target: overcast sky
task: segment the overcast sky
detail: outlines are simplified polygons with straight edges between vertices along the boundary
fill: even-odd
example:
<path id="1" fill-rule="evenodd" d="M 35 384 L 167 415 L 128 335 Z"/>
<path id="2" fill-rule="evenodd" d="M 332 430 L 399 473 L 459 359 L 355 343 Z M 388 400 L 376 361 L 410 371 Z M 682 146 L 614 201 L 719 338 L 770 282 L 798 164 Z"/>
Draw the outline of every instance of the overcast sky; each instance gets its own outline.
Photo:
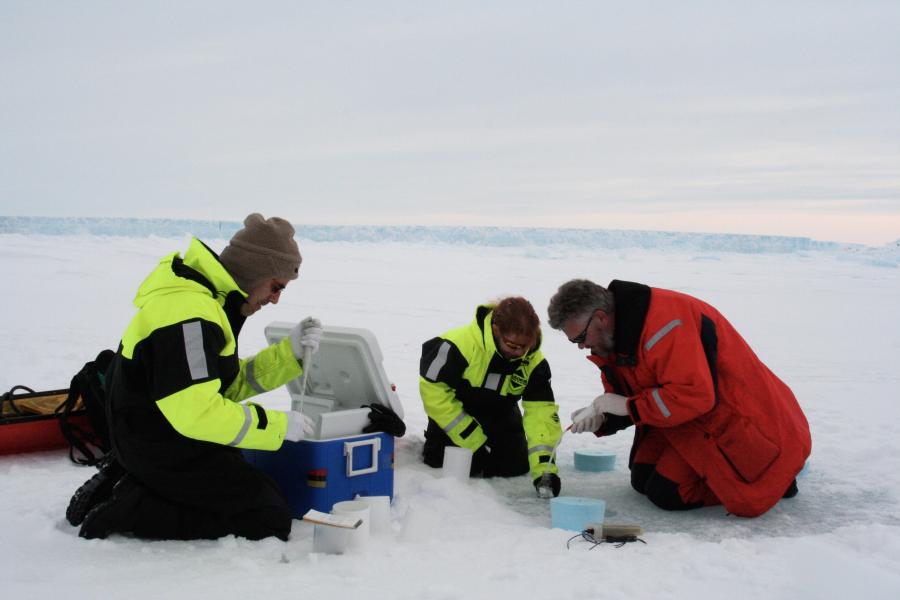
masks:
<path id="1" fill-rule="evenodd" d="M 299 224 L 455 224 L 612 228 L 778 234 L 879 244 L 900 238 L 900 1 L 816 1 L 500 2 L 300 2 L 47 2 L 0 0 L 0 215 L 161 217 L 239 220 L 251 210 L 284 216 Z"/>

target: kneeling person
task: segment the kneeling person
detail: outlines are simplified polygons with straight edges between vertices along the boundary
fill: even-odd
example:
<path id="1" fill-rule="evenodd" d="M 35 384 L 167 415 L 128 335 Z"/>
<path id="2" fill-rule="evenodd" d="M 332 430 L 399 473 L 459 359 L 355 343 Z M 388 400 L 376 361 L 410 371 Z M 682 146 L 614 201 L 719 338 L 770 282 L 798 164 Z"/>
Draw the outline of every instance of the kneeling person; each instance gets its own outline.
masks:
<path id="1" fill-rule="evenodd" d="M 552 298 L 548 310 L 550 326 L 561 331 L 579 348 L 591 350 L 588 358 L 601 369 L 604 392 L 572 416 L 574 433 L 593 432 L 600 438 L 632 426 L 636 428 L 629 463 L 632 487 L 659 507 L 668 510 L 685 510 L 721 504 L 732 514 L 749 517 L 760 516 L 781 500 L 797 494 L 796 478 L 811 451 L 811 440 L 808 422 L 792 391 L 763 363 L 729 321 L 708 303 L 682 293 L 624 281 L 614 281 L 606 288 L 587 280 L 572 280 L 562 285 Z"/>
<path id="2" fill-rule="evenodd" d="M 280 386 L 302 373 L 304 348 L 316 351 L 323 330 L 317 319 L 306 318 L 288 337 L 247 359 L 239 359 L 237 339 L 246 318 L 268 304 L 277 304 L 285 287 L 297 277 L 301 258 L 290 222 L 252 213 L 219 256 L 195 237 L 183 259 L 177 252 L 164 257 L 142 284 L 134 301 L 138 309 L 124 335 L 107 375 L 107 414 L 113 451 L 99 473 L 81 487 L 72 498 L 66 516 L 85 538 L 103 538 L 112 533 L 130 533 L 142 538 L 165 539 L 215 538 L 230 534 L 256 539 L 272 536 L 287 540 L 292 520 L 286 499 L 273 481 L 244 460 L 240 447 L 276 451 L 285 440 L 297 441 L 312 432 L 311 422 L 299 412 L 273 410 L 240 401 Z"/>
<path id="3" fill-rule="evenodd" d="M 420 365 L 420 393 L 429 419 L 423 455 L 424 462 L 433 467 L 442 467 L 445 446 L 458 446 L 474 452 L 470 475 L 510 477 L 530 473 L 539 495 L 559 495 L 560 485 L 557 468 L 550 455 L 561 436 L 557 406 L 553 396 L 550 367 L 540 350 L 541 336 L 539 319 L 530 303 L 522 297 L 508 297 L 493 305 L 478 306 L 472 323 L 451 330 L 424 343 Z M 521 399 L 524 417 L 518 405 Z"/>

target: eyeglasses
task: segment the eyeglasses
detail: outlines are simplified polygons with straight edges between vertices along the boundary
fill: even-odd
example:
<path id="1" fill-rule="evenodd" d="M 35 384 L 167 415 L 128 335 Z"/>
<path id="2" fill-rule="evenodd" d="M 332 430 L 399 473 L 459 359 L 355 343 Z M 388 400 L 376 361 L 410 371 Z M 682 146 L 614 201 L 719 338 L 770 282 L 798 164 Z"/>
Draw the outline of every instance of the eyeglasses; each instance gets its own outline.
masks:
<path id="1" fill-rule="evenodd" d="M 503 343 L 510 351 L 514 352 L 518 352 L 528 348 L 531 345 L 525 344 L 519 344 L 511 341 L 506 337 L 501 335 L 501 339 Z"/>
<path id="2" fill-rule="evenodd" d="M 286 288 L 286 284 L 282 284 L 276 281 L 273 281 L 270 287 L 271 295 L 277 295 Z"/>
<path id="3" fill-rule="evenodd" d="M 569 341 L 574 344 L 582 344 L 585 342 L 587 333 L 593 318 L 596 312 L 592 313 L 585 326 L 581 333 L 573 338 L 569 338 Z"/>

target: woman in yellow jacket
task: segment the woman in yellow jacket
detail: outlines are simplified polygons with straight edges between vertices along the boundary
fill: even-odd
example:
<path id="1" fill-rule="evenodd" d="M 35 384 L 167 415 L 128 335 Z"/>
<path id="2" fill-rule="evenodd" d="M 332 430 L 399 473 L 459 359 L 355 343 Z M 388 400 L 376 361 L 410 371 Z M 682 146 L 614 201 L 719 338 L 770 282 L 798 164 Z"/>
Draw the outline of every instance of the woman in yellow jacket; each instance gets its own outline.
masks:
<path id="1" fill-rule="evenodd" d="M 508 297 L 493 305 L 479 305 L 473 321 L 467 325 L 453 329 L 424 343 L 420 365 L 420 393 L 429 419 L 423 455 L 424 462 L 433 467 L 442 467 L 445 447 L 451 445 L 470 449 L 474 453 L 470 475 L 515 477 L 529 472 L 539 495 L 559 495 L 560 482 L 556 465 L 551 459 L 552 451 L 562 434 L 550 380 L 550 367 L 540 350 L 541 336 L 539 320 L 531 304 L 522 297 Z M 521 399 L 524 417 L 518 405 Z"/>

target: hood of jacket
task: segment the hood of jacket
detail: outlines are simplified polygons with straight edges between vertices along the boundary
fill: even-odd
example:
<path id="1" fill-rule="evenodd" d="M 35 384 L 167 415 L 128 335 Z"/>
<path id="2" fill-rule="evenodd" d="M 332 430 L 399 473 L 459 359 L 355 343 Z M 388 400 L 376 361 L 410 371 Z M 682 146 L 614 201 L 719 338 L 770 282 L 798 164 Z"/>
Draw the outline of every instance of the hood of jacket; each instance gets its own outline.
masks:
<path id="1" fill-rule="evenodd" d="M 139 309 L 155 298 L 176 293 L 193 292 L 214 297 L 219 304 L 224 306 L 229 295 L 240 293 L 241 299 L 246 298 L 246 293 L 242 291 L 220 261 L 217 255 L 197 238 L 193 238 L 183 259 L 177 251 L 164 257 L 157 266 L 140 285 L 134 299 L 134 305 Z"/>

